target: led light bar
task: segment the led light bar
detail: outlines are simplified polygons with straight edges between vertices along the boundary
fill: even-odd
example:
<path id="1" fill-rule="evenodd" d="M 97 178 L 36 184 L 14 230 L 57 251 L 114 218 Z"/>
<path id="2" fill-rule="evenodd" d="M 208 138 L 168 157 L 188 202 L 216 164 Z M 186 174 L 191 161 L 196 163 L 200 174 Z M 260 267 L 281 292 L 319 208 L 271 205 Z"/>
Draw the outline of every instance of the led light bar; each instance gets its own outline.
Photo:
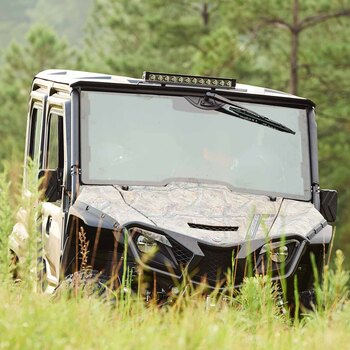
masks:
<path id="1" fill-rule="evenodd" d="M 143 80 L 147 82 L 158 83 L 166 85 L 175 85 L 198 86 L 216 88 L 233 89 L 236 85 L 236 79 L 226 78 L 213 77 L 201 76 L 185 75 L 175 74 L 170 74 L 151 72 L 143 72 Z"/>

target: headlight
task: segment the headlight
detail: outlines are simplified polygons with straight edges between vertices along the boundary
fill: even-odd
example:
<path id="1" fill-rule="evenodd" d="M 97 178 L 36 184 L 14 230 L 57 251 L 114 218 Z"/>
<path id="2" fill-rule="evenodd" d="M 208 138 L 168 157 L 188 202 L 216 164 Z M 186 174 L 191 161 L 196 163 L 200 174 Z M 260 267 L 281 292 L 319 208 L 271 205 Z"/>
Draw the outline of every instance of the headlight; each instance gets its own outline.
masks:
<path id="1" fill-rule="evenodd" d="M 287 261 L 289 257 L 293 254 L 294 250 L 299 244 L 299 242 L 295 240 L 286 240 L 288 241 L 284 241 L 274 242 L 266 244 L 261 248 L 260 255 L 266 254 L 271 260 L 272 261 L 276 263 L 282 263 Z"/>
<path id="2" fill-rule="evenodd" d="M 157 244 L 160 243 L 167 246 L 172 247 L 172 246 L 168 239 L 164 235 L 154 232 L 143 229 L 137 228 L 135 228 L 131 230 L 134 232 L 132 233 L 137 235 L 136 242 L 136 244 L 139 250 L 144 253 L 148 253 L 159 245 Z"/>
<path id="3" fill-rule="evenodd" d="M 139 235 L 137 239 L 136 244 L 139 250 L 144 253 L 148 253 L 155 249 L 157 247 L 157 243 L 154 240 L 143 235 Z"/>

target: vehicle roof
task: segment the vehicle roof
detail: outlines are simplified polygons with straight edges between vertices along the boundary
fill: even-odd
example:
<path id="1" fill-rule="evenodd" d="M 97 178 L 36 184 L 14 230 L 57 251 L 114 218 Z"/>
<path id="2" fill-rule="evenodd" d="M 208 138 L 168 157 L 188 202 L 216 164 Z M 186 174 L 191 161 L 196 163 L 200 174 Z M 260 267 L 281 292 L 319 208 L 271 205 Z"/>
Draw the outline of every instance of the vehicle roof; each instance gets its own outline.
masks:
<path id="1" fill-rule="evenodd" d="M 71 88 L 89 86 L 90 88 L 94 86 L 99 87 L 102 83 L 104 86 L 123 85 L 134 85 L 159 87 L 160 83 L 152 83 L 146 82 L 142 79 L 123 76 L 112 75 L 101 73 L 97 73 L 81 71 L 58 69 L 50 69 L 38 73 L 35 78 L 65 85 Z M 281 91 L 257 86 L 237 83 L 235 89 L 229 89 L 215 88 L 215 91 L 230 93 L 230 92 L 234 93 L 264 96 L 268 97 L 288 99 L 293 102 L 297 99 L 299 103 L 303 101 L 309 105 L 314 106 L 313 102 L 307 99 Z M 183 88 L 202 89 L 206 87 L 195 86 L 175 85 L 170 85 Z"/>

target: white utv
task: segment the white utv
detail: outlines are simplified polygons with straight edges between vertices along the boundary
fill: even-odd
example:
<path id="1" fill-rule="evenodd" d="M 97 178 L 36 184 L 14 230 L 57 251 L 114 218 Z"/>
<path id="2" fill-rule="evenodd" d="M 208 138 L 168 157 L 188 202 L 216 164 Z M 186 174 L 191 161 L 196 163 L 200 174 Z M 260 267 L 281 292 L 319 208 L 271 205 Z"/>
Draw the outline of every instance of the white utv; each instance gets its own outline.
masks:
<path id="1" fill-rule="evenodd" d="M 44 249 L 45 289 L 53 291 L 62 280 L 87 267 L 108 277 L 121 275 L 126 267 L 134 280 L 141 266 L 151 291 L 166 295 L 182 280 L 185 270 L 191 284 L 205 283 L 209 288 L 225 288 L 228 268 L 233 272 L 234 286 L 238 289 L 249 270 L 252 275 L 270 273 L 274 281 L 286 280 L 288 298 L 293 299 L 293 280 L 297 275 L 299 294 L 309 296 L 313 286 L 312 254 L 320 271 L 332 237 L 332 225 L 336 218 L 337 192 L 329 190 L 320 190 L 319 183 L 315 105 L 310 100 L 265 88 L 239 84 L 233 79 L 145 72 L 142 79 L 76 71 L 48 70 L 38 74 L 34 79 L 30 95 L 25 158 L 37 159 L 40 177 L 46 176 L 45 197 L 41 214 L 41 233 Z M 25 230 L 23 223 L 17 222 L 11 236 L 11 251 L 18 259 L 22 259 Z M 82 231 L 88 248 L 81 255 Z M 142 258 L 152 250 L 152 258 Z"/>

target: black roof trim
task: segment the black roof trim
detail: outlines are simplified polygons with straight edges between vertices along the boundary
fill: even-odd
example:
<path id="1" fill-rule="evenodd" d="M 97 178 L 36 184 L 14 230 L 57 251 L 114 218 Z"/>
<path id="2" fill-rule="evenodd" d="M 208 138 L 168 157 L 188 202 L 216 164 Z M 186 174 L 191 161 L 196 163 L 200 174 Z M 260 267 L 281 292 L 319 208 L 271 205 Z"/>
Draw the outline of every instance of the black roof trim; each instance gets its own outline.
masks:
<path id="1" fill-rule="evenodd" d="M 143 93 L 156 93 L 182 95 L 186 95 L 190 94 L 197 95 L 201 95 L 212 89 L 206 88 L 179 86 L 169 86 L 138 84 L 108 83 L 101 81 L 102 82 L 90 81 L 77 81 L 69 85 L 73 88 L 84 90 L 114 92 L 122 92 L 129 91 Z M 315 107 L 314 102 L 308 99 L 294 97 L 292 98 L 279 95 L 274 96 L 261 94 L 254 94 L 245 92 L 241 92 L 233 90 L 226 90 L 216 89 L 215 91 L 219 94 L 228 98 L 235 98 L 240 101 L 245 102 L 271 103 L 272 102 L 277 105 L 281 105 L 291 107 L 303 107 L 307 106 L 313 108 Z"/>

